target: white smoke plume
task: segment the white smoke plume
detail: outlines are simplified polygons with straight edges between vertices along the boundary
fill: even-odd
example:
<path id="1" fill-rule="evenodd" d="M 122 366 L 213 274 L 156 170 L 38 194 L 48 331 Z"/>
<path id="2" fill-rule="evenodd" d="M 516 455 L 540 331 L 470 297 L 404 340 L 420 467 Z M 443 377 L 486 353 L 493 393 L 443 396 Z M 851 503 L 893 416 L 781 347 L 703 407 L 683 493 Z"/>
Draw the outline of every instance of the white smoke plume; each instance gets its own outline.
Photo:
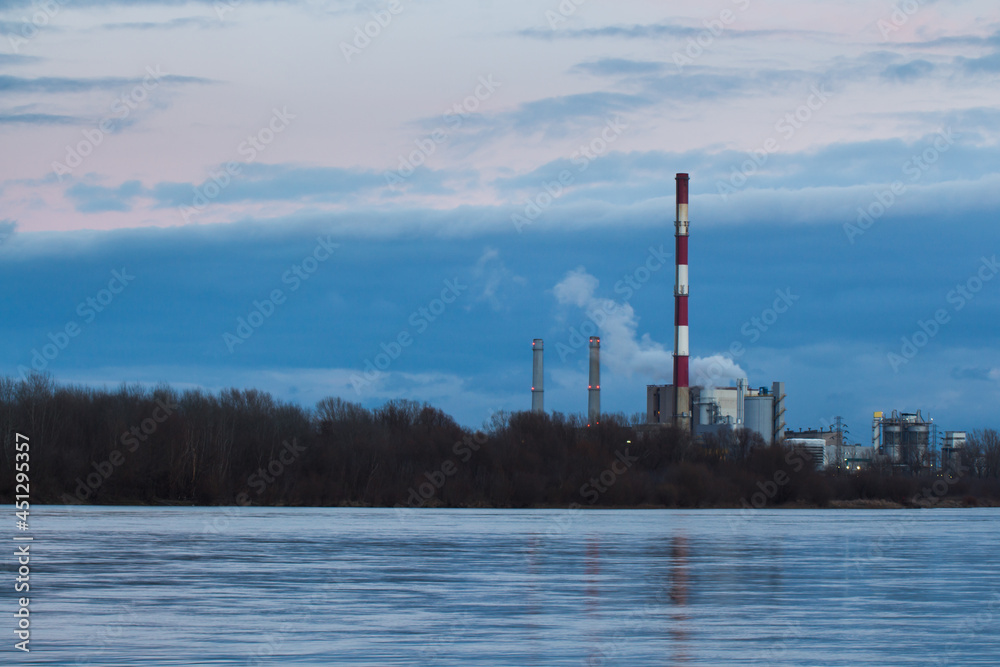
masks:
<path id="1" fill-rule="evenodd" d="M 560 304 L 576 306 L 583 309 L 598 328 L 601 338 L 601 361 L 613 372 L 628 375 L 638 374 L 657 382 L 668 383 L 672 380 L 673 354 L 669 346 L 655 341 L 647 334 L 637 337 L 637 319 L 632 305 L 594 296 L 600 281 L 581 267 L 571 271 L 554 287 L 553 292 Z M 691 363 L 694 383 L 709 386 L 734 378 L 747 376 L 740 367 L 721 354 L 705 358 L 692 358 Z"/>
<path id="2" fill-rule="evenodd" d="M 746 378 L 747 374 L 729 357 L 717 354 L 707 357 L 694 357 L 690 361 L 691 384 L 704 387 L 731 386 L 738 378 Z"/>

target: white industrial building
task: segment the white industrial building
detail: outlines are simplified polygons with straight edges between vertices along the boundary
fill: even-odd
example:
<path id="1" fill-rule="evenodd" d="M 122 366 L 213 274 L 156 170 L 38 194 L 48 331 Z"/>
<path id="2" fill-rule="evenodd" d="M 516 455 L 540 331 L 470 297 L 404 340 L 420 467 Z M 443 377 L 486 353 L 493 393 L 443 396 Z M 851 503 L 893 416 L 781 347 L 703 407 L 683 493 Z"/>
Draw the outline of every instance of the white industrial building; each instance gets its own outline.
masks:
<path id="1" fill-rule="evenodd" d="M 679 416 L 689 418 L 694 437 L 742 427 L 758 433 L 768 444 L 781 439 L 785 429 L 785 394 L 783 382 L 774 382 L 771 387 L 749 388 L 745 379 L 739 379 L 736 387 L 690 387 L 691 414 Z M 675 386 L 671 385 L 647 385 L 647 424 L 677 424 L 674 413 Z"/>

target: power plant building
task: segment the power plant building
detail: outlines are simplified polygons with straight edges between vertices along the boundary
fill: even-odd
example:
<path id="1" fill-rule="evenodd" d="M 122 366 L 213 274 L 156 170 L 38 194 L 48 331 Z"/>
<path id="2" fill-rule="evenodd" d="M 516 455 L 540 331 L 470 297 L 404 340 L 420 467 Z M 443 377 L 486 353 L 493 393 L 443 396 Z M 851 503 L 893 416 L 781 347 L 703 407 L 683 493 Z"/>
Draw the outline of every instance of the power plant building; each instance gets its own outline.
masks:
<path id="1" fill-rule="evenodd" d="M 688 316 L 689 282 L 688 250 L 690 225 L 689 214 L 689 174 L 677 173 L 675 178 L 676 196 L 675 235 L 674 332 L 673 383 L 668 385 L 647 385 L 647 425 L 671 425 L 689 432 L 696 437 L 745 427 L 757 433 L 768 443 L 782 440 L 785 430 L 785 398 L 784 383 L 776 382 L 770 387 L 748 388 L 746 379 L 738 379 L 736 387 L 715 387 L 689 386 L 689 329 Z M 599 424 L 601 415 L 600 398 L 600 337 L 594 336 L 589 339 L 589 364 L 587 422 L 588 426 Z M 543 412 L 543 341 L 535 338 L 533 345 L 532 411 Z"/>
<path id="2" fill-rule="evenodd" d="M 741 427 L 756 432 L 768 443 L 781 440 L 785 430 L 785 396 L 784 383 L 775 381 L 770 388 L 762 387 L 755 389 L 746 387 L 746 380 L 740 379 L 735 387 L 689 387 L 692 408 L 691 432 L 695 437 Z M 674 404 L 675 389 L 674 385 L 647 385 L 647 424 L 670 424 L 674 422 L 671 408 Z"/>
<path id="3" fill-rule="evenodd" d="M 683 430 L 689 430 L 694 437 L 744 426 L 758 433 L 767 442 L 779 441 L 785 430 L 784 384 L 776 381 L 771 388 L 747 389 L 746 379 L 738 379 L 736 387 L 689 387 L 689 349 L 690 341 L 688 316 L 689 286 L 689 174 L 677 173 L 676 180 L 674 322 L 675 333 L 673 385 L 647 385 L 647 424 L 671 424 Z"/>

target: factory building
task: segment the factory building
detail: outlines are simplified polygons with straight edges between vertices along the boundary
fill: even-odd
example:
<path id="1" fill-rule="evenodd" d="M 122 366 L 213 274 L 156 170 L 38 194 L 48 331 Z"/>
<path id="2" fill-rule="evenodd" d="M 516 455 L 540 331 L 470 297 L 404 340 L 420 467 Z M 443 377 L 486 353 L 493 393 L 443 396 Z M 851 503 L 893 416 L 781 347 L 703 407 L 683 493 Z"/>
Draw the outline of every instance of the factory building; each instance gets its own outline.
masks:
<path id="1" fill-rule="evenodd" d="M 946 431 L 941 448 L 941 470 L 948 471 L 958 472 L 962 451 L 966 446 L 967 433 L 963 431 Z"/>
<path id="2" fill-rule="evenodd" d="M 673 384 L 647 386 L 647 425 L 671 425 L 689 432 L 695 437 L 743 428 L 756 432 L 768 443 L 780 441 L 785 431 L 785 398 L 784 383 L 774 382 L 771 387 L 749 388 L 746 379 L 738 379 L 736 387 L 706 387 L 689 385 L 689 338 L 688 315 L 689 283 L 688 260 L 689 222 L 689 174 L 677 172 L 675 180 L 676 193 L 675 242 L 674 326 Z M 601 416 L 600 389 L 600 339 L 595 336 L 589 339 L 589 368 L 587 414 L 587 426 L 599 425 Z M 542 339 L 533 339 L 532 408 L 533 412 L 544 412 L 544 368 Z"/>
<path id="3" fill-rule="evenodd" d="M 689 174 L 677 173 L 676 180 L 674 323 L 675 335 L 673 383 L 669 385 L 647 385 L 647 424 L 673 425 L 681 429 L 690 431 L 694 437 L 742 427 L 755 431 L 768 443 L 780 440 L 785 428 L 785 399 L 784 384 L 776 381 L 771 388 L 748 389 L 745 379 L 738 379 L 736 387 L 713 387 L 689 386 L 689 342 L 688 302 L 690 294 L 689 281 Z"/>
<path id="4" fill-rule="evenodd" d="M 812 457 L 817 469 L 824 469 L 828 466 L 830 461 L 826 439 L 820 438 L 808 438 L 794 437 L 788 438 L 784 441 L 787 446 L 797 448 L 803 450 Z"/>
<path id="5" fill-rule="evenodd" d="M 914 413 L 899 413 L 895 410 L 887 417 L 884 412 L 875 412 L 873 418 L 873 431 L 872 446 L 877 456 L 894 467 L 915 471 L 932 466 L 931 449 L 933 420 L 925 420 L 919 410 Z"/>
<path id="6" fill-rule="evenodd" d="M 789 446 L 801 448 L 812 456 L 817 468 L 822 470 L 835 469 L 845 472 L 857 472 L 870 467 L 874 453 L 872 448 L 858 445 L 842 444 L 840 437 L 828 438 L 831 432 L 819 431 L 824 437 L 803 437 L 811 432 L 796 432 L 786 431 L 786 437 L 784 443 Z M 833 431 L 834 435 L 840 435 Z"/>
<path id="7" fill-rule="evenodd" d="M 785 399 L 784 382 L 774 382 L 771 387 L 747 388 L 746 380 L 740 379 L 735 387 L 689 387 L 692 410 L 690 416 L 692 434 L 696 437 L 742 427 L 758 433 L 768 444 L 781 439 L 785 431 Z M 675 387 L 671 385 L 647 385 L 647 424 L 675 424 L 672 408 L 675 404 Z"/>
<path id="8" fill-rule="evenodd" d="M 823 440 L 825 446 L 841 446 L 847 444 L 844 440 L 844 432 L 835 430 L 832 426 L 829 430 L 819 429 L 800 429 L 797 431 L 790 430 L 785 432 L 785 439 L 819 439 Z"/>

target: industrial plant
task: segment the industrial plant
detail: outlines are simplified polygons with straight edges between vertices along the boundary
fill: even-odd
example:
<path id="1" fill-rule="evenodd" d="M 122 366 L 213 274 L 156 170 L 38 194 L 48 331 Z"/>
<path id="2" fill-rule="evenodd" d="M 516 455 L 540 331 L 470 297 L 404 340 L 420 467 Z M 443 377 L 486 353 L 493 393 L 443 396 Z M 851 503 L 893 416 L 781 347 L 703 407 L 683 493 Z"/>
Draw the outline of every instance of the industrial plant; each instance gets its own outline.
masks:
<path id="1" fill-rule="evenodd" d="M 749 387 L 747 378 L 735 378 L 735 386 L 690 386 L 688 301 L 689 296 L 688 245 L 690 227 L 689 212 L 689 174 L 677 173 L 676 179 L 673 383 L 664 385 L 647 385 L 645 428 L 672 427 L 687 431 L 696 442 L 708 436 L 724 437 L 740 428 L 755 433 L 766 443 L 782 442 L 802 449 L 812 455 L 818 468 L 857 471 L 875 466 L 913 473 L 955 467 L 967 435 L 959 431 L 946 431 L 937 457 L 938 433 L 932 419 L 924 419 L 921 413 L 874 412 L 871 447 L 848 443 L 839 416 L 836 429 L 787 431 L 785 383 L 776 380 L 769 386 Z M 600 337 L 590 337 L 587 426 L 600 424 Z M 544 378 L 543 339 L 533 339 L 532 411 L 544 413 L 543 388 Z"/>

